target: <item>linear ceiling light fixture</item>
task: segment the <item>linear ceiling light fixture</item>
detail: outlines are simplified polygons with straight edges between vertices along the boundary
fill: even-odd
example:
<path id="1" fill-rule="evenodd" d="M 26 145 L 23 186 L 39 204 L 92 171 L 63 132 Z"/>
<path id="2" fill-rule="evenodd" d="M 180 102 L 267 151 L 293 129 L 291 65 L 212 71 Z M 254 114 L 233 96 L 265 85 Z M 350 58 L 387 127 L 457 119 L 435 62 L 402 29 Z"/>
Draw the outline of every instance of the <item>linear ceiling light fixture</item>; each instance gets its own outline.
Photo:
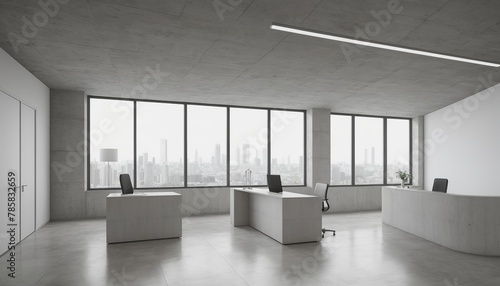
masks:
<path id="1" fill-rule="evenodd" d="M 300 28 L 282 24 L 272 23 L 271 29 L 292 33 L 325 39 L 366 46 L 402 52 L 420 55 L 457 61 L 493 67 L 500 67 L 500 64 L 478 60 L 431 52 L 427 51 L 391 45 L 370 41 L 366 41 L 344 36 L 321 32 L 308 29 Z"/>

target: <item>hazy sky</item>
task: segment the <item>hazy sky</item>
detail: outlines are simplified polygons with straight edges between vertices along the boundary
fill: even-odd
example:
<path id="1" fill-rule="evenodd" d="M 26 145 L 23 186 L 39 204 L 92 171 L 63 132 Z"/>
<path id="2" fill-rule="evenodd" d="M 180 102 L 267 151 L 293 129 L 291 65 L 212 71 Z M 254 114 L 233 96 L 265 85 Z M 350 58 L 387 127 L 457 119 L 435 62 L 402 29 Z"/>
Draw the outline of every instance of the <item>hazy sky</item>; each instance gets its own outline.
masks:
<path id="1" fill-rule="evenodd" d="M 154 156 L 159 163 L 160 158 L 161 140 L 167 139 L 169 161 L 178 161 L 183 157 L 184 137 L 184 106 L 180 104 L 137 102 L 137 149 L 138 155 L 147 152 L 151 161 Z M 133 103 L 129 101 L 123 101 L 100 99 L 91 99 L 91 120 L 90 124 L 91 134 L 91 159 L 99 161 L 99 148 L 118 148 L 119 161 L 133 160 Z M 188 160 L 192 162 L 195 156 L 195 150 L 198 150 L 198 156 L 205 162 L 209 162 L 214 154 L 216 144 L 220 144 L 221 150 L 221 155 L 226 154 L 227 114 L 227 109 L 223 107 L 192 105 L 188 105 L 187 113 L 188 137 Z M 272 155 L 280 161 L 287 160 L 289 153 L 291 162 L 297 164 L 299 156 L 303 155 L 304 141 L 304 112 L 292 112 L 276 110 L 271 112 L 272 140 Z M 236 156 L 235 151 L 238 146 L 242 149 L 243 143 L 252 145 L 251 160 L 255 159 L 255 150 L 257 150 L 257 156 L 262 159 L 262 150 L 267 147 L 267 110 L 239 108 L 231 108 L 231 128 L 232 156 Z M 233 157 L 232 162 L 237 160 Z"/>
<path id="2" fill-rule="evenodd" d="M 169 161 L 179 161 L 184 155 L 184 120 L 184 106 L 176 104 L 152 103 L 148 102 L 137 102 L 137 126 L 138 156 L 147 152 L 150 161 L 153 157 L 160 163 L 161 145 L 161 140 L 166 139 L 168 148 L 167 157 Z"/>
<path id="3" fill-rule="evenodd" d="M 98 99 L 91 99 L 90 117 L 92 120 L 90 121 L 91 159 L 99 161 L 99 149 L 104 148 L 115 148 L 119 149 L 118 154 L 118 161 L 133 160 L 133 129 L 129 127 L 133 126 L 133 103 L 129 101 L 122 101 Z"/>
<path id="4" fill-rule="evenodd" d="M 367 161 L 371 164 L 371 158 L 372 148 L 375 148 L 375 164 L 382 165 L 383 139 L 383 119 L 370 117 L 355 117 L 356 129 L 356 142 L 355 146 L 356 152 L 356 164 L 364 164 L 365 160 L 365 150 L 367 150 Z M 337 115 L 332 115 L 331 120 L 331 159 L 332 163 L 347 162 L 348 164 L 351 160 L 351 116 Z M 408 162 L 409 158 L 409 120 L 387 119 L 387 136 L 388 152 L 387 156 L 389 164 L 399 162 Z"/>

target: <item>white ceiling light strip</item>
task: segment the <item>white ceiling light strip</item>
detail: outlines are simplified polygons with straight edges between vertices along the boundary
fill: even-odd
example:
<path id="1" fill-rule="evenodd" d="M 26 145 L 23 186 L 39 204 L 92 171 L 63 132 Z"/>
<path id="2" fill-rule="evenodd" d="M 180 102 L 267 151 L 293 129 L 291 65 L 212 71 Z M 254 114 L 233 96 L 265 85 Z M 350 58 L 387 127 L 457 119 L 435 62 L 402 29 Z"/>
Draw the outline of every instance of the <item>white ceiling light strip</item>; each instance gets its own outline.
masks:
<path id="1" fill-rule="evenodd" d="M 402 52 L 426 56 L 451 60 L 475 64 L 493 67 L 500 67 L 500 64 L 478 60 L 459 57 L 448 55 L 425 51 L 389 45 L 379 43 L 360 40 L 352 38 L 319 32 L 314 31 L 275 23 L 272 22 L 271 29 L 278 30 L 291 33 L 337 41 L 366 46 Z"/>

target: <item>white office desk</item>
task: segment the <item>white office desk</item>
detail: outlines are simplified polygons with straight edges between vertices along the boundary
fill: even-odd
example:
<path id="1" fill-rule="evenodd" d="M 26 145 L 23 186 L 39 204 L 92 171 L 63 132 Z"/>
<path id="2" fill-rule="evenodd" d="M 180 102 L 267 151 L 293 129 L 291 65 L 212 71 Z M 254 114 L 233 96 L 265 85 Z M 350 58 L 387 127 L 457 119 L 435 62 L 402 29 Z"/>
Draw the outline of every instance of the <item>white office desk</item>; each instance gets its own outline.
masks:
<path id="1" fill-rule="evenodd" d="M 462 252 L 481 255 L 500 256 L 500 197 L 476 196 L 434 192 L 423 190 L 404 189 L 393 187 L 382 187 L 382 214 L 384 223 L 400 229 L 451 249 Z"/>
<path id="2" fill-rule="evenodd" d="M 283 244 L 289 244 L 316 241 L 320 241 L 322 232 L 321 230 L 322 224 L 321 198 L 314 196 L 288 192 L 278 193 L 273 193 L 266 189 L 257 188 L 249 189 L 244 189 L 238 188 L 230 190 L 230 210 L 231 224 L 236 227 L 249 225 Z"/>
<path id="3" fill-rule="evenodd" d="M 182 219 L 180 207 L 181 203 L 181 195 L 174 192 L 152 192 L 148 193 L 136 193 L 132 195 L 123 195 L 119 193 L 113 193 L 107 196 L 106 201 L 107 212 L 106 221 L 106 225 L 107 243 L 111 243 L 181 237 L 182 235 Z"/>

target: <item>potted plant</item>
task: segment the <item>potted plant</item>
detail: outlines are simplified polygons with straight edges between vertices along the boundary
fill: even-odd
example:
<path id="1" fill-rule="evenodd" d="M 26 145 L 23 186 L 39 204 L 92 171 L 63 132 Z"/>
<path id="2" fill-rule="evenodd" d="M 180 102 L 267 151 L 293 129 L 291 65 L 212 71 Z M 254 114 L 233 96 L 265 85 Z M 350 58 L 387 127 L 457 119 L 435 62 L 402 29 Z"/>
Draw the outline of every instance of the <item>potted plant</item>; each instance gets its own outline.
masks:
<path id="1" fill-rule="evenodd" d="M 405 186 L 405 182 L 413 176 L 408 172 L 400 170 L 399 169 L 396 173 L 401 180 L 401 188 L 404 188 Z"/>

